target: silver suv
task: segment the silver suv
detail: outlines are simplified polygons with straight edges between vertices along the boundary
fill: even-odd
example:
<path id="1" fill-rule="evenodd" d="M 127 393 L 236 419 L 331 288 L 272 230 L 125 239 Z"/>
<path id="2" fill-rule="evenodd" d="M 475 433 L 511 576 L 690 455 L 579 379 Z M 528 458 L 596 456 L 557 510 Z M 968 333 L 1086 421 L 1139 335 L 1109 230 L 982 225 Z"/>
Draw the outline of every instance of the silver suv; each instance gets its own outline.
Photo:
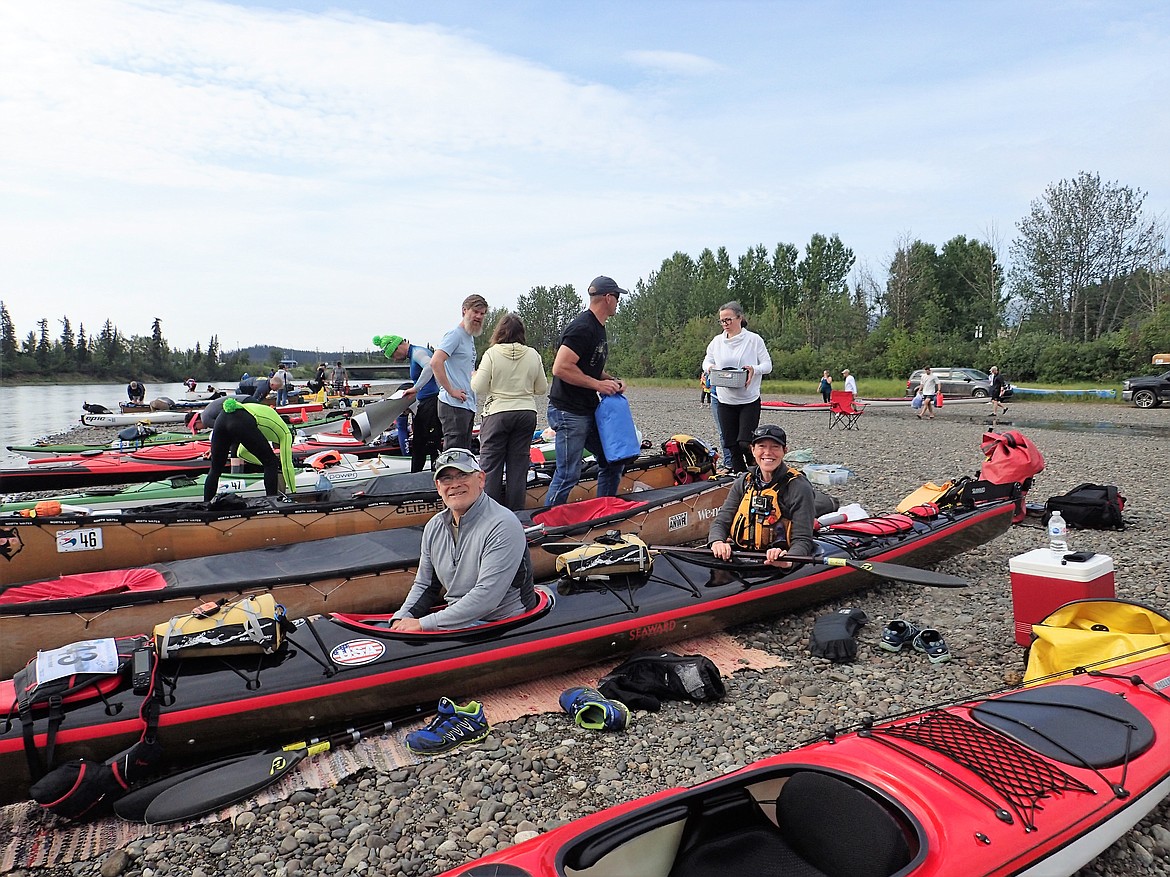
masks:
<path id="1" fill-rule="evenodd" d="M 990 398 L 991 379 L 987 373 L 973 368 L 932 368 L 932 373 L 938 379 L 940 388 L 944 395 L 953 396 L 970 396 L 978 398 Z M 913 371 L 907 383 L 906 396 L 915 396 L 923 374 L 922 369 Z M 1004 382 L 1003 399 L 1011 398 L 1013 391 L 1009 382 Z"/>

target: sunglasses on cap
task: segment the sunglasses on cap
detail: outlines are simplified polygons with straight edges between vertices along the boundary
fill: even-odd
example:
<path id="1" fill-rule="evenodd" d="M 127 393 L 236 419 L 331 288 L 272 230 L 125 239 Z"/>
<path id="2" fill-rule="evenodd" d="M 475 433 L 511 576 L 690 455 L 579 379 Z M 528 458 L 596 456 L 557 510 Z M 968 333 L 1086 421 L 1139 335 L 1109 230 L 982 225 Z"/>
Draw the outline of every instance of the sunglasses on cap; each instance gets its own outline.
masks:
<path id="1" fill-rule="evenodd" d="M 751 435 L 751 443 L 764 439 L 771 439 L 777 442 L 783 446 L 786 446 L 786 432 L 781 428 L 774 425 L 766 425 L 756 428 Z"/>
<path id="2" fill-rule="evenodd" d="M 435 461 L 434 469 L 437 473 L 443 466 L 457 466 L 464 465 L 471 466 L 474 471 L 480 471 L 481 467 L 476 456 L 466 449 L 452 448 L 441 453 Z"/>

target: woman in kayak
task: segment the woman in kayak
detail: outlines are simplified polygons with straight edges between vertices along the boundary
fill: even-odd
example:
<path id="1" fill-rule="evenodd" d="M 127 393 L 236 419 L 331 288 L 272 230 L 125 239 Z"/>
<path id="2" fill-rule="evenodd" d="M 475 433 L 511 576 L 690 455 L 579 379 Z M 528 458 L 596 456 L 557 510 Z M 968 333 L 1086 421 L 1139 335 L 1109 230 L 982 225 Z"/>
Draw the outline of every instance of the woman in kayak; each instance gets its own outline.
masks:
<path id="1" fill-rule="evenodd" d="M 791 564 L 782 559 L 786 553 L 808 556 L 815 554 L 813 531 L 815 513 L 815 494 L 811 485 L 802 473 L 783 465 L 787 442 L 785 431 L 777 425 L 767 424 L 753 431 L 750 445 L 757 464 L 737 478 L 709 530 L 709 545 L 714 556 L 722 560 L 731 560 L 733 550 L 765 551 L 767 564 L 788 568 Z"/>

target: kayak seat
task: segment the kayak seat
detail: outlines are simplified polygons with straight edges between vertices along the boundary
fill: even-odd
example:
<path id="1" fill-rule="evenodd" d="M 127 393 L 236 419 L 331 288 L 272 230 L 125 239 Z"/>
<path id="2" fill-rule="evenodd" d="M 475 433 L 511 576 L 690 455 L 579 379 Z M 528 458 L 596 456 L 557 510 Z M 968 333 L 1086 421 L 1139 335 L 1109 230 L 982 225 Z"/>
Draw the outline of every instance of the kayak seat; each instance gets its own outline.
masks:
<path id="1" fill-rule="evenodd" d="M 1151 747 L 1155 739 L 1155 730 L 1151 722 L 1135 707 L 1117 694 L 1083 686 L 1056 684 L 1011 694 L 984 702 L 973 708 L 972 715 L 979 723 L 1002 733 L 1043 756 L 1065 764 L 1099 769 L 1116 766 L 1132 760 Z"/>
<path id="2" fill-rule="evenodd" d="M 412 639 L 421 637 L 438 638 L 448 638 L 489 637 L 532 621 L 548 613 L 554 602 L 553 594 L 543 587 L 537 587 L 534 591 L 537 601 L 534 607 L 511 617 L 494 621 L 481 623 L 471 627 L 434 631 L 399 632 L 388 630 L 393 620 L 393 614 L 365 615 L 342 613 L 330 614 L 332 620 L 346 627 L 358 630 L 377 631 L 382 638 Z M 445 608 L 440 604 L 433 611 Z"/>
<path id="3" fill-rule="evenodd" d="M 690 816 L 669 877 L 725 877 L 729 874 L 753 874 L 770 877 L 890 877 L 910 863 L 912 855 L 900 821 L 884 805 L 854 785 L 832 775 L 811 771 L 799 771 L 787 779 L 776 802 L 776 822 L 771 821 L 745 788 L 733 788 L 702 800 L 701 809 Z"/>

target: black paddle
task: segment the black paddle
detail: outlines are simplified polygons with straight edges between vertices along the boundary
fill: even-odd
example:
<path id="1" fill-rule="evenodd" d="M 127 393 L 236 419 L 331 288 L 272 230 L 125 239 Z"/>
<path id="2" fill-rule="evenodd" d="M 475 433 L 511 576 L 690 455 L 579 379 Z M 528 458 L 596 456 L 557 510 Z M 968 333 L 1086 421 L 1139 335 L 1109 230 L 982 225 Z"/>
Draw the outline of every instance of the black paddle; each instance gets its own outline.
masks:
<path id="1" fill-rule="evenodd" d="M 793 555 L 785 555 L 784 560 L 804 564 L 847 567 L 869 573 L 878 577 L 937 587 L 959 588 L 968 586 L 969 582 L 959 577 L 903 565 L 833 556 L 827 557 L 816 557 Z M 652 550 L 669 554 L 713 556 L 708 548 L 687 548 L 667 546 L 649 546 Z M 764 552 L 734 551 L 733 557 L 761 560 L 767 556 Z"/>
<path id="2" fill-rule="evenodd" d="M 889 563 L 837 557 L 815 557 L 786 555 L 785 559 L 796 563 L 831 566 L 845 566 L 867 572 L 879 577 L 929 586 L 954 588 L 967 587 L 969 583 L 962 578 L 912 567 Z M 708 548 L 690 548 L 671 546 L 648 546 L 653 552 L 715 559 Z M 552 542 L 539 545 L 549 554 L 560 554 L 580 547 L 584 543 Z M 767 556 L 764 552 L 735 551 L 732 558 L 748 558 L 759 561 Z M 755 562 L 752 566 L 764 566 Z"/>
<path id="3" fill-rule="evenodd" d="M 325 752 L 342 744 L 351 744 L 388 730 L 395 724 L 391 719 L 358 728 L 351 728 L 323 739 L 312 739 L 291 744 L 282 748 L 228 758 L 167 777 L 133 791 L 115 802 L 115 813 L 124 819 L 156 825 L 192 819 L 250 797 L 287 775 L 305 758 Z"/>

